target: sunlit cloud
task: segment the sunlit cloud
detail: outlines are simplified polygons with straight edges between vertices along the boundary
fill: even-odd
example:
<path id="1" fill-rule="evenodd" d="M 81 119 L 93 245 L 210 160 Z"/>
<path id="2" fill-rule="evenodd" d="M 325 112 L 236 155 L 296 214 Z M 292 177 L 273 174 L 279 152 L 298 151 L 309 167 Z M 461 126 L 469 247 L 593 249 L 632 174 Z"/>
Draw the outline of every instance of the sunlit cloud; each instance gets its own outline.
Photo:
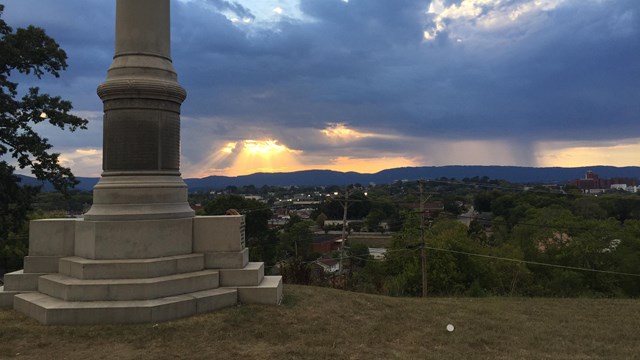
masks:
<path id="1" fill-rule="evenodd" d="M 273 12 L 279 15 L 282 15 L 284 11 L 281 7 L 277 7 L 273 9 Z"/>
<path id="2" fill-rule="evenodd" d="M 237 142 L 229 142 L 220 150 L 221 152 L 227 154 L 231 154 L 236 147 L 237 146 Z"/>
<path id="3" fill-rule="evenodd" d="M 365 134 L 353 129 L 348 128 L 346 124 L 338 123 L 331 123 L 333 124 L 328 124 L 326 128 L 320 131 L 328 137 L 332 139 L 356 139 L 366 137 L 371 135 Z"/>
<path id="4" fill-rule="evenodd" d="M 60 153 L 59 160 L 62 166 L 71 168 L 75 176 L 92 177 L 100 176 L 102 169 L 102 149 L 95 149 L 91 148 L 85 149 L 80 148 L 69 151 L 63 151 Z"/>
<path id="5" fill-rule="evenodd" d="M 245 140 L 243 143 L 243 150 L 250 154 L 260 155 L 265 157 L 269 157 L 281 154 L 282 153 L 300 153 L 300 151 L 289 149 L 285 145 L 279 144 L 277 140 Z"/>
<path id="6" fill-rule="evenodd" d="M 248 140 L 228 142 L 221 147 L 212 149 L 209 156 L 196 165 L 186 161 L 183 165 L 183 171 L 187 177 L 201 177 L 211 175 L 222 175 L 233 176 L 244 175 L 259 172 L 282 172 L 299 170 L 300 164 L 296 157 L 304 152 L 300 150 L 291 149 L 277 140 L 271 139 L 264 140 Z"/>
<path id="7" fill-rule="evenodd" d="M 238 23 L 243 22 L 241 23 L 247 24 L 251 23 L 253 20 L 253 19 L 246 17 L 241 19 L 236 17 L 229 17 L 229 20 L 233 23 Z"/>
<path id="8" fill-rule="evenodd" d="M 345 141 L 350 140 L 357 140 L 367 138 L 394 139 L 398 139 L 398 136 L 391 134 L 384 134 L 372 132 L 366 132 L 360 131 L 350 127 L 346 124 L 342 123 L 330 123 L 321 131 L 329 140 L 341 140 Z"/>
<path id="9" fill-rule="evenodd" d="M 259 172 L 280 172 L 293 171 L 299 167 L 299 162 L 297 157 L 302 151 L 291 149 L 284 145 L 273 139 L 268 139 L 264 140 L 245 140 L 240 143 L 241 145 L 234 154 L 235 157 L 230 167 L 225 172 L 230 175 L 244 175 Z"/>
<path id="10" fill-rule="evenodd" d="M 423 36 L 426 41 L 434 40 L 439 34 L 447 30 L 453 22 L 463 22 L 476 28 L 491 29 L 496 29 L 516 24 L 519 19 L 527 15 L 544 12 L 552 11 L 568 0 L 528 0 L 515 3 L 502 0 L 464 0 L 458 3 L 453 3 L 447 6 L 445 0 L 432 0 L 426 13 L 432 17 L 434 23 L 424 31 Z M 459 36 L 464 34 L 453 34 Z"/>

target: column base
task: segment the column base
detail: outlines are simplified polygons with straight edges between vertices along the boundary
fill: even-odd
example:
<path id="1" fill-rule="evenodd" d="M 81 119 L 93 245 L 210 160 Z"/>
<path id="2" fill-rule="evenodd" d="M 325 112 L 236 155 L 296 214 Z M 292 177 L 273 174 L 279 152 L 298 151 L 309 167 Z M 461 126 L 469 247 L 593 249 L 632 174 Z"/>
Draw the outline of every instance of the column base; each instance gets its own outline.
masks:
<path id="1" fill-rule="evenodd" d="M 171 219 L 192 218 L 195 214 L 194 210 L 189 206 L 187 199 L 187 186 L 177 172 L 175 174 L 169 173 L 142 172 L 130 173 L 119 173 L 112 172 L 104 174 L 94 189 L 94 202 L 92 207 L 84 216 L 85 220 L 92 221 L 152 220 L 157 219 Z"/>

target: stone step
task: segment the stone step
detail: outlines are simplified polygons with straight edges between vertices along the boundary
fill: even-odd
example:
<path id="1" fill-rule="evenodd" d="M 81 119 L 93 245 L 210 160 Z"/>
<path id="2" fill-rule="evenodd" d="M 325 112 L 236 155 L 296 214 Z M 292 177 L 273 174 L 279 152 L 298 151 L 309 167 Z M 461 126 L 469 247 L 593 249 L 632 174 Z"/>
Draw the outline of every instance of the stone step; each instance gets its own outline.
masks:
<path id="1" fill-rule="evenodd" d="M 246 248 L 242 250 L 237 252 L 204 252 L 205 260 L 205 268 L 216 269 L 239 269 L 243 268 L 248 264 L 249 260 L 249 250 L 250 249 Z"/>
<path id="2" fill-rule="evenodd" d="M 237 304 L 237 291 L 233 289 L 224 289 L 221 288 L 150 300 L 126 301 L 108 301 L 68 302 L 40 293 L 28 293 L 16 295 L 14 302 L 14 309 L 46 325 L 79 325 L 100 324 L 155 323 L 172 320 L 208 312 Z"/>
<path id="3" fill-rule="evenodd" d="M 66 301 L 104 301 L 148 300 L 212 289 L 219 287 L 219 273 L 215 270 L 204 270 L 202 271 L 151 278 L 135 279 L 78 279 L 60 274 L 43 275 L 39 280 L 38 291 L 47 295 Z"/>
<path id="4" fill-rule="evenodd" d="M 38 286 L 38 278 L 49 273 L 25 273 L 24 270 L 17 271 L 5 274 L 4 279 L 4 287 L 5 291 L 36 291 Z"/>
<path id="5" fill-rule="evenodd" d="M 0 286 L 0 308 L 13 307 L 13 302 L 14 296 L 24 292 L 16 291 L 5 291 L 4 286 Z"/>
<path id="6" fill-rule="evenodd" d="M 278 305 L 281 303 L 283 295 L 283 287 L 282 276 L 265 276 L 261 283 L 256 286 L 239 286 L 235 288 L 238 290 L 238 299 L 240 303 L 249 304 L 257 304 Z"/>
<path id="7" fill-rule="evenodd" d="M 24 273 L 58 273 L 58 262 L 61 256 L 30 256 L 32 255 L 24 257 Z"/>
<path id="8" fill-rule="evenodd" d="M 238 286 L 255 286 L 260 284 L 264 277 L 264 263 L 260 262 L 249 262 L 243 269 L 217 269 L 220 273 L 220 282 L 221 286 L 229 287 Z"/>
<path id="9" fill-rule="evenodd" d="M 145 259 L 98 260 L 87 259 L 79 257 L 68 257 L 60 259 L 59 263 L 58 272 L 65 275 L 79 279 L 130 279 L 151 278 L 176 274 L 199 271 L 204 269 L 204 254 L 189 254 L 175 256 Z"/>

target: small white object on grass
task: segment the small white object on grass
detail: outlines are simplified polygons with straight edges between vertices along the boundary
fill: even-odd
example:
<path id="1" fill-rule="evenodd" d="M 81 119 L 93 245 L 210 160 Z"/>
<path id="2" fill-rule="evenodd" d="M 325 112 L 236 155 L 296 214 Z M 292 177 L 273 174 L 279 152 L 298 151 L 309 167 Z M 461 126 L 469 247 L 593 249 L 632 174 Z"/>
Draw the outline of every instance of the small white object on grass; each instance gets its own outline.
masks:
<path id="1" fill-rule="evenodd" d="M 446 327 L 447 331 L 449 332 L 453 332 L 455 328 L 454 327 L 452 324 L 448 324 Z"/>

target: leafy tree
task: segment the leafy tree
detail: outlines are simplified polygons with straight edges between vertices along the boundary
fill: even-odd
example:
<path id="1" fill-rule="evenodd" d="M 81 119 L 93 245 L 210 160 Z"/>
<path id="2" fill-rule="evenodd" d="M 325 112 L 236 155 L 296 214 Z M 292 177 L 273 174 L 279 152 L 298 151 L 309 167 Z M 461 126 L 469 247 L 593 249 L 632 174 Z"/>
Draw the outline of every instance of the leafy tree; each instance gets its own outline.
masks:
<path id="1" fill-rule="evenodd" d="M 602 208 L 598 202 L 598 198 L 594 197 L 582 197 L 575 200 L 572 205 L 572 211 L 574 215 L 582 217 L 586 219 L 603 219 L 607 217 L 607 212 Z"/>
<path id="2" fill-rule="evenodd" d="M 366 265 L 367 261 L 371 259 L 368 246 L 364 244 L 351 244 L 348 254 L 351 256 L 350 263 L 353 267 L 354 266 L 362 267 Z"/>
<path id="3" fill-rule="evenodd" d="M 421 244 L 420 240 L 419 221 L 417 214 L 413 213 L 407 213 L 402 229 L 393 236 L 391 246 L 385 257 L 386 277 L 383 285 L 385 294 L 395 296 L 418 295 L 421 291 L 420 252 L 418 251 Z"/>
<path id="4" fill-rule="evenodd" d="M 25 28 L 19 28 L 15 31 L 0 18 L 0 158 L 8 154 L 15 159 L 20 168 L 31 168 L 32 172 L 38 179 L 50 181 L 58 190 L 65 191 L 77 183 L 70 169 L 59 165 L 59 154 L 50 152 L 52 145 L 34 130 L 33 126 L 45 121 L 56 127 L 73 131 L 86 128 L 87 120 L 71 115 L 72 106 L 70 102 L 47 94 L 41 94 L 38 87 L 30 88 L 22 98 L 18 99 L 18 83 L 10 81 L 11 73 L 16 72 L 26 75 L 33 75 L 39 78 L 48 73 L 58 78 L 61 70 L 67 69 L 66 54 L 53 39 L 46 35 L 43 29 L 32 26 Z M 0 17 L 5 5 L 0 5 Z"/>
<path id="5" fill-rule="evenodd" d="M 324 227 L 324 223 L 327 219 L 327 217 L 324 213 L 320 213 L 316 218 L 315 222 L 318 227 L 322 228 Z"/>
<path id="6" fill-rule="evenodd" d="M 279 247 L 280 247 L 280 252 L 283 257 L 288 257 L 292 255 L 307 260 L 311 260 L 313 257 L 311 251 L 311 245 L 313 237 L 313 233 L 311 230 L 311 226 L 313 226 L 314 222 L 310 220 L 298 221 L 296 222 L 282 233 L 280 235 L 281 239 Z"/>
<path id="7" fill-rule="evenodd" d="M 616 258 L 615 270 L 627 273 L 640 273 L 640 220 L 627 220 L 624 225 L 620 243 L 616 248 L 610 251 Z M 640 296 L 640 277 L 624 276 L 619 279 L 621 289 L 628 295 L 636 297 Z"/>
<path id="8" fill-rule="evenodd" d="M 499 196 L 499 192 L 483 192 L 476 195 L 474 199 L 474 207 L 476 211 L 481 212 L 487 212 L 491 211 L 491 204 L 494 199 Z"/>
<path id="9" fill-rule="evenodd" d="M 361 292 L 376 293 L 385 293 L 384 290 L 385 281 L 388 277 L 385 264 L 384 262 L 373 261 L 369 261 L 364 264 L 364 267 L 351 272 L 351 277 L 348 284 L 352 290 Z"/>
<path id="10" fill-rule="evenodd" d="M 280 274 L 283 276 L 283 281 L 284 283 L 308 285 L 311 280 L 311 267 L 309 263 L 304 261 L 300 258 L 294 258 L 287 261 L 283 261 L 279 263 Z"/>
<path id="11" fill-rule="evenodd" d="M 250 240 L 253 238 L 262 238 L 268 231 L 268 221 L 272 215 L 272 211 L 259 201 L 252 199 L 247 199 L 238 195 L 224 195 L 216 198 L 205 205 L 204 210 L 206 215 L 224 215 L 228 210 L 233 209 L 246 216 L 246 237 Z"/>
<path id="12" fill-rule="evenodd" d="M 386 219 L 386 217 L 382 209 L 378 208 L 379 207 L 374 207 L 369 213 L 366 218 L 365 222 L 368 230 L 371 231 L 377 231 L 380 223 L 381 222 Z"/>
<path id="13" fill-rule="evenodd" d="M 19 186 L 19 178 L 13 174 L 13 168 L 9 166 L 4 162 L 0 162 L 0 272 L 17 270 L 20 266 L 21 260 L 26 254 L 27 237 L 19 236 L 25 226 L 28 214 L 32 210 L 31 205 L 39 189 L 27 186 L 23 187 Z"/>
<path id="14" fill-rule="evenodd" d="M 349 190 L 350 192 L 349 198 L 348 219 L 362 219 L 367 216 L 371 208 L 371 203 L 363 193 L 358 191 Z M 320 211 L 326 214 L 329 219 L 342 219 L 344 209 L 342 199 L 345 194 L 340 193 L 339 197 L 326 200 L 320 205 L 319 210 Z"/>
<path id="15" fill-rule="evenodd" d="M 32 26 L 14 30 L 1 18 L 5 7 L 0 3 L 0 193 L 2 198 L 0 204 L 0 248 L 5 259 L 4 264 L 8 261 L 14 262 L 16 256 L 20 257 L 24 251 L 16 249 L 26 249 L 26 240 L 23 236 L 16 239 L 15 232 L 24 227 L 37 189 L 19 186 L 19 178 L 13 174 L 15 168 L 2 158 L 12 157 L 20 169 L 29 168 L 39 180 L 49 180 L 57 190 L 65 193 L 77 183 L 70 169 L 59 165 L 59 154 L 51 152 L 52 146 L 48 140 L 37 133 L 33 126 L 47 121 L 52 126 L 72 131 L 86 128 L 87 120 L 71 115 L 72 106 L 70 102 L 58 97 L 40 93 L 37 87 L 29 88 L 20 99 L 17 82 L 11 81 L 11 76 L 16 73 L 24 75 L 33 75 L 39 79 L 47 73 L 59 78 L 60 71 L 67 69 L 66 54 L 53 39 L 46 35 L 45 30 Z"/>

